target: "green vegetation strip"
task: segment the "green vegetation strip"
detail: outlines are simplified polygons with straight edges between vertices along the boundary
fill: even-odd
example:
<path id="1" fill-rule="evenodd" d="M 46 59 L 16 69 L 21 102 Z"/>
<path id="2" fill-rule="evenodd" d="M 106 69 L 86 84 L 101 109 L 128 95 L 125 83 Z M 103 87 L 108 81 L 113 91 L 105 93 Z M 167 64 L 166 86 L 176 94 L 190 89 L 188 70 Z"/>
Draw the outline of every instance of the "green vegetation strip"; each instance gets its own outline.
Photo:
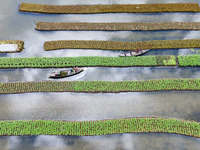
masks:
<path id="1" fill-rule="evenodd" d="M 175 56 L 170 55 L 168 56 L 151 56 L 131 57 L 105 57 L 93 56 L 73 57 L 33 57 L 21 58 L 17 57 L 13 58 L 1 57 L 0 60 L 0 67 L 1 69 L 10 68 L 53 68 L 72 67 L 76 66 L 83 67 L 124 67 L 151 66 L 175 66 L 176 64 L 176 60 Z"/>
<path id="2" fill-rule="evenodd" d="M 18 46 L 17 50 L 15 51 L 0 51 L 0 53 L 12 53 L 21 52 L 24 48 L 24 41 L 16 40 L 0 40 L 0 45 L 3 44 L 17 44 Z"/>
<path id="3" fill-rule="evenodd" d="M 85 136 L 106 135 L 111 134 L 134 133 L 167 133 L 185 135 L 195 137 L 200 137 L 200 126 L 199 122 L 180 120 L 168 118 L 129 118 L 125 119 L 114 119 L 110 120 L 88 121 L 65 121 L 43 120 L 37 120 L 7 121 L 0 121 L 0 135 L 3 136 L 36 135 L 60 135 L 81 136 Z"/>
<path id="4" fill-rule="evenodd" d="M 138 48 L 143 49 L 169 49 L 188 48 L 200 48 L 200 39 L 185 39 L 183 40 L 160 40 L 146 41 L 132 42 L 112 41 L 95 41 L 79 40 L 75 40 L 47 41 L 44 44 L 44 50 L 48 50 L 67 49 L 90 49 L 109 50 L 125 50 L 123 51 L 130 50 L 137 50 Z"/>
<path id="5" fill-rule="evenodd" d="M 59 22 L 38 22 L 36 25 L 36 30 L 45 31 L 50 31 L 55 30 L 53 31 L 72 30 L 77 31 L 82 30 L 89 31 L 93 30 L 114 31 L 121 31 L 126 30 L 131 31 L 135 30 L 139 31 L 160 30 L 200 30 L 200 23 L 198 22 L 165 22 L 145 23 L 135 23 L 131 22 L 127 23 L 116 23 L 118 22 L 112 23 L 94 23 L 78 22 L 74 23 L 74 22 L 69 23 Z"/>
<path id="6" fill-rule="evenodd" d="M 194 54 L 196 55 L 185 55 L 181 56 L 183 55 L 178 56 L 179 67 L 180 66 L 184 66 L 182 67 L 189 66 L 200 66 L 200 55 L 198 54 Z"/>
<path id="7" fill-rule="evenodd" d="M 0 87 L 0 94 L 7 94 L 22 93 L 43 92 L 69 92 L 102 93 L 108 93 L 129 92 L 141 92 L 162 91 L 196 91 L 194 90 L 199 91 L 200 89 L 200 79 L 159 79 L 155 80 L 133 81 L 119 81 L 115 82 L 109 81 L 47 81 L 19 82 L 7 82 L 3 83 Z"/>
<path id="8" fill-rule="evenodd" d="M 152 13 L 171 12 L 199 12 L 200 10 L 199 5 L 195 3 L 177 3 L 157 4 L 121 4 L 101 5 L 47 5 L 41 4 L 25 3 L 21 3 L 19 9 L 20 11 L 25 12 L 41 13 L 58 14 L 81 14 L 100 13 Z"/>

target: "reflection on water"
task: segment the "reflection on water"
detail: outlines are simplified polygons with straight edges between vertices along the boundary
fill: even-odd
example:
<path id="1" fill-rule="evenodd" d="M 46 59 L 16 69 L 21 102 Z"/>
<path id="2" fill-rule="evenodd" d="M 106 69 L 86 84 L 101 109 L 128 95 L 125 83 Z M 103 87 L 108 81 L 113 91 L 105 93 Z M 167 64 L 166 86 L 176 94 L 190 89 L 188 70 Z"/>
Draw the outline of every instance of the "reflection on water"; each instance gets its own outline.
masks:
<path id="1" fill-rule="evenodd" d="M 64 93 L 39 93 L 19 94 L 1 95 L 0 100 L 0 119 L 5 120 L 18 120 L 45 119 L 66 120 L 70 121 L 71 120 L 75 121 L 84 120 L 94 120 L 111 119 L 115 119 L 131 117 L 152 117 L 156 116 L 161 117 L 167 117 L 183 119 L 190 120 L 194 120 L 200 122 L 200 112 L 199 108 L 200 108 L 199 100 L 200 92 L 144 92 L 142 93 L 138 92 L 133 93 L 106 94 L 102 94 Z"/>
<path id="2" fill-rule="evenodd" d="M 70 77 L 66 78 L 56 79 L 52 79 L 48 78 L 50 73 L 60 70 L 63 70 L 63 68 L 45 69 L 8 69 L 0 70 L 1 83 L 2 82 L 8 82 L 29 81 L 41 81 L 45 80 L 58 81 L 94 81 L 98 80 L 107 81 L 116 81 L 137 80 L 147 80 L 152 79 L 173 78 L 200 78 L 200 68 L 196 67 L 191 68 L 187 67 L 183 68 L 169 67 L 140 67 L 118 68 L 112 68 L 108 67 L 102 68 L 94 68 L 88 67 L 90 68 L 83 68 L 84 70 L 83 72 L 75 76 Z"/>
<path id="3" fill-rule="evenodd" d="M 25 137 L 23 136 L 19 137 L 15 136 L 11 137 L 1 137 L 0 142 L 1 148 L 5 150 L 20 150 L 24 149 L 37 150 L 73 150 L 100 150 L 104 149 L 113 150 L 133 150 L 137 149 L 142 150 L 161 150 L 159 149 L 166 150 L 181 150 L 185 149 L 190 150 L 198 150 L 200 146 L 199 139 L 190 137 L 177 135 L 167 134 L 153 134 L 149 133 L 149 134 L 141 133 L 139 134 L 135 133 L 133 134 L 120 134 L 116 135 L 96 136 L 79 137 L 65 136 L 42 136 L 44 135 L 39 136 Z"/>
<path id="4" fill-rule="evenodd" d="M 21 40 L 25 41 L 25 48 L 22 53 L 14 54 L 1 54 L 0 57 L 36 57 L 85 56 L 117 56 L 120 51 L 84 50 L 81 49 L 77 50 L 61 50 L 46 52 L 43 49 L 43 42 L 50 40 L 104 40 L 127 41 L 161 40 L 176 39 L 196 39 L 200 38 L 200 31 L 147 31 L 143 32 L 129 31 L 114 32 L 92 31 L 76 31 L 42 32 L 34 30 L 35 26 L 34 22 L 41 21 L 64 22 L 167 22 L 171 21 L 200 22 L 200 15 L 197 13 L 178 13 L 142 14 L 120 13 L 112 14 L 64 15 L 51 15 L 23 13 L 18 12 L 19 2 L 37 3 L 58 5 L 83 4 L 120 4 L 171 3 L 196 3 L 200 1 L 196 0 L 142 0 L 138 1 L 128 0 L 124 1 L 118 0 L 83 0 L 58 0 L 54 1 L 44 0 L 1 0 L 0 11 L 0 40 Z M 149 117 L 153 116 L 174 118 L 200 121 L 200 104 L 199 102 L 200 92 L 149 92 L 138 93 L 102 94 L 87 94 L 65 93 L 42 93 L 22 94 L 0 95 L 0 119 L 5 120 L 16 120 L 46 119 L 65 120 L 90 120 L 135 117 Z M 5 137 L 0 137 L 0 149 L 18 150 L 35 149 L 39 150 L 50 149 L 56 149 L 60 150 L 71 149 L 100 150 L 104 149 L 115 150 L 122 149 L 129 150 L 133 149 L 140 150 L 153 149 L 151 150 L 164 149 L 168 150 L 173 149 L 199 149 L 200 145 L 199 139 L 179 135 L 161 134 L 118 134 L 118 135 L 78 137 L 64 136 L 59 136 Z M 114 81 L 137 80 L 168 78 L 200 78 L 199 68 L 154 68 L 149 67 L 145 68 L 86 68 L 82 74 L 69 78 L 62 79 L 59 81 L 66 80 L 101 80 Z M 0 70 L 0 82 L 33 81 L 49 80 L 48 74 L 56 69 L 13 69 L 9 70 Z M 145 55 L 175 55 L 179 54 L 183 55 L 192 54 L 191 49 L 179 49 L 175 50 L 152 50 Z"/>

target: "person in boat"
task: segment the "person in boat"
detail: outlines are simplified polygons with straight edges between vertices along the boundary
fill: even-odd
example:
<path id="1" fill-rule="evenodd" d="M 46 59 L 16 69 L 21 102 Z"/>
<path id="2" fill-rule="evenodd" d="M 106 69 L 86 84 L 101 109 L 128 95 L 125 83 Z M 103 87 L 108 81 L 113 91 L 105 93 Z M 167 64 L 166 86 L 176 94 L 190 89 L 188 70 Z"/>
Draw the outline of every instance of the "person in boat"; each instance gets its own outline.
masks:
<path id="1" fill-rule="evenodd" d="M 55 71 L 55 76 L 58 76 L 59 75 L 58 71 Z"/>
<path id="2" fill-rule="evenodd" d="M 137 53 L 141 52 L 141 54 L 143 54 L 142 50 L 139 48 L 138 48 L 136 52 Z"/>
<path id="3" fill-rule="evenodd" d="M 79 71 L 77 70 L 79 70 L 77 66 L 75 66 L 74 69 L 75 73 Z"/>

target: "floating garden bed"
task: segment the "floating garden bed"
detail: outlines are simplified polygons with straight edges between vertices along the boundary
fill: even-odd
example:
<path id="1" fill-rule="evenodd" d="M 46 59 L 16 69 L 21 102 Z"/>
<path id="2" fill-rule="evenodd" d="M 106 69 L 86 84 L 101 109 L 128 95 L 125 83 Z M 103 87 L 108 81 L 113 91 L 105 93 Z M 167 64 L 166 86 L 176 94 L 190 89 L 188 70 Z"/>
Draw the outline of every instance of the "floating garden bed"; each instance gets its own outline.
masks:
<path id="1" fill-rule="evenodd" d="M 154 80 L 132 81 L 119 81 L 115 82 L 109 81 L 41 81 L 35 82 L 37 81 L 29 82 L 10 82 L 0 83 L 0 94 L 7 94 L 22 93 L 43 92 L 72 92 L 93 93 L 109 93 L 130 92 L 142 92 L 163 91 L 199 91 L 200 89 L 200 79 L 158 79 Z"/>
<path id="2" fill-rule="evenodd" d="M 10 58 L 4 57 L 0 58 L 0 67 L 1 69 L 12 68 L 53 68 L 72 67 L 76 66 L 83 67 L 127 67 L 148 66 L 176 66 L 176 60 L 175 56 L 171 55 L 167 56 L 150 56 L 130 57 L 105 57 L 93 56 L 73 57 L 38 57 L 20 58 L 18 57 L 14 58 Z"/>
<path id="3" fill-rule="evenodd" d="M 44 44 L 44 50 L 48 51 L 49 50 L 68 49 L 90 49 L 109 50 L 125 50 L 123 51 L 130 50 L 137 50 L 138 48 L 143 49 L 171 49 L 190 48 L 200 48 L 200 39 L 185 39 L 183 40 L 160 40 L 146 41 L 132 42 L 112 41 L 97 41 L 77 40 L 70 40 L 50 41 L 46 41 Z"/>
<path id="4" fill-rule="evenodd" d="M 198 54 L 194 54 L 196 55 L 185 55 L 181 56 L 183 55 L 178 56 L 179 67 L 180 66 L 184 66 L 182 67 L 189 66 L 200 66 L 200 55 Z"/>
<path id="5" fill-rule="evenodd" d="M 41 4 L 25 3 L 21 3 L 19 9 L 20 11 L 25 12 L 41 13 L 58 14 L 82 14 L 101 13 L 154 13 L 173 12 L 195 12 L 195 13 L 200 11 L 199 5 L 196 3 L 176 3 L 156 4 L 121 4 L 101 5 L 47 5 Z"/>
<path id="6" fill-rule="evenodd" d="M 24 42 L 19 40 L 0 40 L 0 46 L 3 45 L 7 45 L 12 46 L 13 45 L 17 45 L 17 48 L 14 50 L 0 50 L 0 53 L 14 53 L 21 52 L 24 48 Z"/>
<path id="7" fill-rule="evenodd" d="M 125 119 L 102 120 L 96 121 L 65 121 L 43 120 L 30 120 L 24 121 L 26 120 L 18 121 L 0 121 L 0 136 L 17 136 L 21 135 L 25 136 L 36 135 L 60 135 L 81 136 L 85 136 L 106 135 L 111 134 L 134 133 L 167 133 L 185 135 L 195 137 L 200 137 L 200 125 L 198 122 L 181 120 L 174 119 L 168 118 L 129 118 Z"/>
<path id="8" fill-rule="evenodd" d="M 165 22 L 145 23 L 135 23 L 131 22 L 127 23 L 116 23 L 118 22 L 112 23 L 93 23 L 79 22 L 73 23 L 75 22 L 68 23 L 60 22 L 38 22 L 36 25 L 35 29 L 37 30 L 44 31 L 55 31 L 70 30 L 77 31 L 81 30 L 88 31 L 96 30 L 101 31 L 101 30 L 106 31 L 132 31 L 136 30 L 136 31 L 163 30 L 200 30 L 200 23 L 198 22 Z"/>

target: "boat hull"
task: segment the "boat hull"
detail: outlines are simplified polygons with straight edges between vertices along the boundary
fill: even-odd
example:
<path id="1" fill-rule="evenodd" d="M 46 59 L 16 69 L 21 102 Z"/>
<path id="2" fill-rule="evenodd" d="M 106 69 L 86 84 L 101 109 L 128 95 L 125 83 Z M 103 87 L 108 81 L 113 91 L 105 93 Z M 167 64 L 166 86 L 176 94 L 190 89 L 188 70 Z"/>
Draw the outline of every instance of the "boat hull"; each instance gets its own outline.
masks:
<path id="1" fill-rule="evenodd" d="M 121 54 L 117 56 L 123 57 L 127 57 L 136 56 L 140 56 L 144 54 L 150 50 L 140 50 L 142 51 L 137 52 L 139 53 L 135 52 L 126 53 L 122 54 Z"/>
<path id="2" fill-rule="evenodd" d="M 75 73 L 70 74 L 65 76 L 57 75 L 50 75 L 49 78 L 53 78 L 56 79 L 70 77 L 76 75 L 82 72 L 83 71 L 85 70 L 81 69 Z"/>

